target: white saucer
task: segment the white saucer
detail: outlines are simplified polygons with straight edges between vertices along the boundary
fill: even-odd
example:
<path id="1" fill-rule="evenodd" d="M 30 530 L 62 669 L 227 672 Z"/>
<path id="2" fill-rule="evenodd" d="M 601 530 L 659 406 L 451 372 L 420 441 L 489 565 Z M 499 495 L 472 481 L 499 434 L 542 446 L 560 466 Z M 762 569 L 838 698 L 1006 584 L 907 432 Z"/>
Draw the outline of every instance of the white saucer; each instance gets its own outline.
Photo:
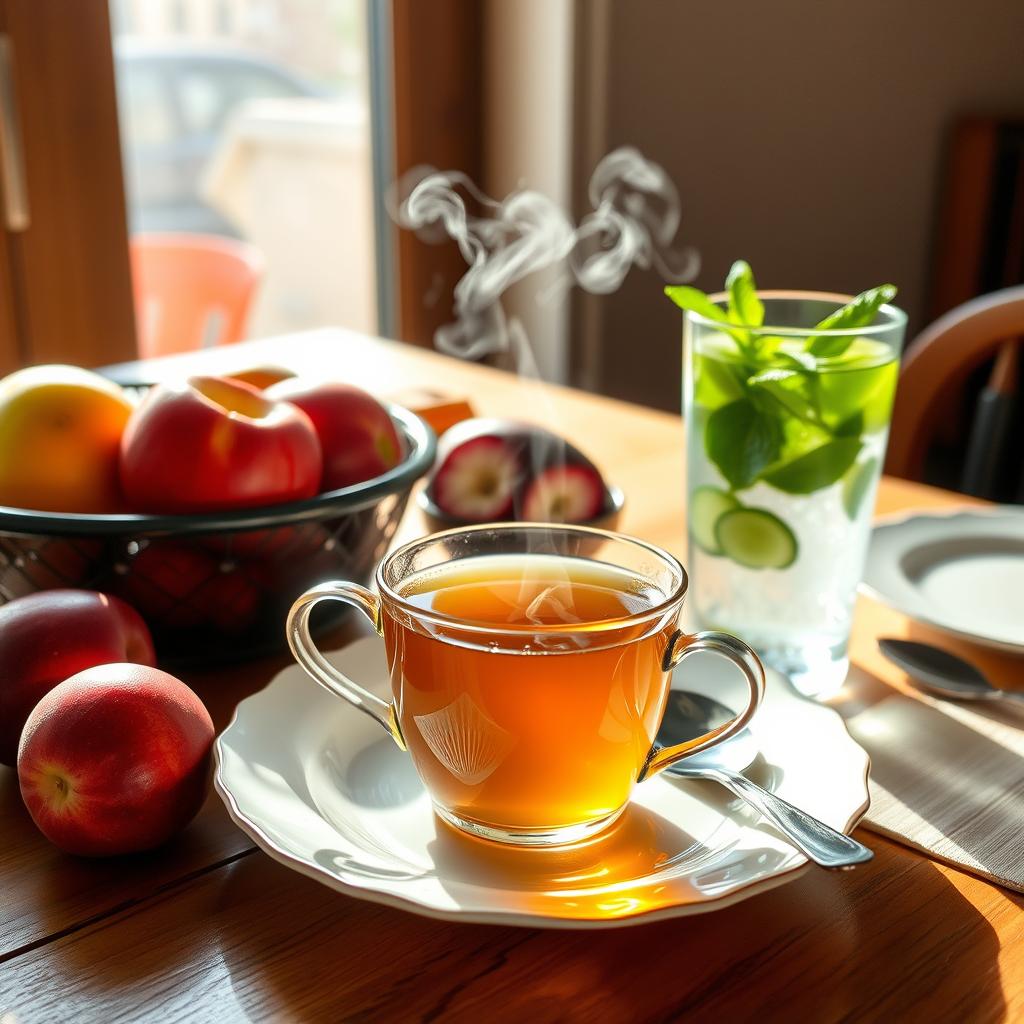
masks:
<path id="1" fill-rule="evenodd" d="M 1024 510 L 998 507 L 991 510 L 965 510 L 943 514 L 917 514 L 880 519 L 873 530 L 861 589 L 869 596 L 921 622 L 963 639 L 1013 654 L 1024 654 Z"/>
<path id="2" fill-rule="evenodd" d="M 437 819 L 409 759 L 373 721 L 320 689 L 297 665 L 279 674 L 265 689 L 240 703 L 233 721 L 217 740 L 215 784 L 234 820 L 272 857 L 347 894 L 437 918 L 538 927 L 603 927 L 623 925 L 717 909 L 793 878 L 807 860 L 751 811 L 715 784 L 659 777 L 636 787 L 633 802 L 616 827 L 586 845 L 549 851 L 513 849 L 459 835 Z M 751 777 L 840 830 L 850 831 L 868 807 L 867 754 L 851 739 L 836 712 L 796 695 L 781 677 L 770 673 L 766 700 L 751 729 L 762 755 L 749 770 Z M 330 656 L 332 661 L 353 678 L 385 695 L 389 690 L 382 643 L 372 636 Z M 734 669 L 718 657 L 700 656 L 686 661 L 684 689 L 711 694 L 730 704 Z"/>

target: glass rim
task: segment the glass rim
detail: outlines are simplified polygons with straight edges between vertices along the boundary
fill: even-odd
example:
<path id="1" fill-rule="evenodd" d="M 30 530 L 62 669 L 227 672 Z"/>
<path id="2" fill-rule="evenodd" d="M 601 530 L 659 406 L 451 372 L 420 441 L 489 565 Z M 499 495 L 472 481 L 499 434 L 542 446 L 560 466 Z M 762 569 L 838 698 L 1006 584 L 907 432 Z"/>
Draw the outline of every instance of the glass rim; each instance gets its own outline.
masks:
<path id="1" fill-rule="evenodd" d="M 860 337 L 884 334 L 894 330 L 906 328 L 907 315 L 901 308 L 886 302 L 878 310 L 888 319 L 884 322 L 856 328 L 823 329 L 776 326 L 765 324 L 759 327 L 743 327 L 724 320 L 715 320 L 691 310 L 683 310 L 684 317 L 702 325 L 743 329 L 755 334 L 802 338 L 821 336 L 830 337 Z M 757 296 L 763 300 L 815 300 L 833 302 L 839 308 L 852 300 L 855 296 L 842 293 L 796 290 L 757 290 Z M 710 301 L 716 303 L 727 303 L 728 293 L 721 291 L 707 295 Z"/>
<path id="2" fill-rule="evenodd" d="M 681 562 L 671 553 L 656 545 L 632 536 L 594 527 L 565 524 L 509 521 L 462 526 L 424 536 L 407 542 L 386 555 L 379 564 L 375 573 L 375 580 L 380 594 L 388 603 L 399 607 L 417 620 L 466 629 L 490 635 L 514 636 L 529 632 L 547 634 L 575 634 L 585 627 L 588 632 L 616 630 L 643 623 L 666 613 L 676 604 L 681 604 L 688 590 L 688 574 Z M 387 567 L 396 559 L 435 542 L 457 536 L 493 532 L 510 532 L 514 530 L 549 534 L 554 531 L 621 543 L 642 549 L 658 558 L 679 573 L 679 582 L 672 594 L 650 608 L 612 619 L 593 620 L 581 623 L 519 626 L 497 626 L 426 609 L 407 600 L 385 580 L 384 575 Z"/>

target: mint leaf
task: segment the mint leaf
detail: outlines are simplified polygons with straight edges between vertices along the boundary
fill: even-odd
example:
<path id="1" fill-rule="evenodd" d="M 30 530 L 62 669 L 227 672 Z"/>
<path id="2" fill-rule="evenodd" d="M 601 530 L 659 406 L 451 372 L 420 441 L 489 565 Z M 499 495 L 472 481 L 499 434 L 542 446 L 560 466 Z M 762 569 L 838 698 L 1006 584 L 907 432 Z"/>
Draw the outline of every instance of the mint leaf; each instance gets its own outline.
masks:
<path id="1" fill-rule="evenodd" d="M 806 421 L 787 415 L 780 420 L 783 430 L 783 442 L 778 459 L 766 472 L 797 459 L 833 440 L 833 436 L 826 430 Z"/>
<path id="2" fill-rule="evenodd" d="M 813 391 L 824 421 L 838 433 L 854 433 L 849 421 L 858 413 L 862 413 L 862 428 L 857 432 L 869 432 L 877 429 L 888 422 L 899 370 L 898 363 L 884 346 L 880 346 L 888 358 L 885 362 L 862 364 L 856 361 L 845 362 L 854 350 L 848 350 L 844 357 L 827 370 L 813 376 Z M 865 342 L 860 340 L 855 343 L 861 347 Z"/>
<path id="3" fill-rule="evenodd" d="M 752 402 L 744 398 L 732 402 L 715 410 L 708 419 L 704 432 L 704 443 L 707 454 L 734 490 L 747 488 L 755 482 L 765 468 L 778 459 L 783 441 L 783 432 L 778 418 L 764 413 Z"/>
<path id="4" fill-rule="evenodd" d="M 664 292 L 675 304 L 685 311 L 694 312 L 707 319 L 723 324 L 723 330 L 733 338 L 740 347 L 745 346 L 747 342 L 746 332 L 738 331 L 725 326 L 731 322 L 729 313 L 714 302 L 703 292 L 693 287 L 680 285 L 678 286 L 666 286 Z"/>
<path id="5" fill-rule="evenodd" d="M 764 314 L 764 306 L 757 294 L 756 286 L 750 265 L 745 260 L 737 260 L 732 264 L 726 280 L 726 287 L 729 297 L 729 310 L 737 324 L 749 327 L 759 327 L 763 324 Z"/>
<path id="6" fill-rule="evenodd" d="M 860 438 L 838 438 L 816 448 L 804 455 L 775 467 L 764 474 L 764 481 L 789 494 L 810 494 L 841 479 L 856 459 L 861 449 Z"/>
<path id="7" fill-rule="evenodd" d="M 776 350 L 771 356 L 773 364 L 778 364 L 784 368 L 789 368 L 800 372 L 817 373 L 817 363 L 813 356 L 807 353 L 798 351 L 780 351 Z"/>
<path id="8" fill-rule="evenodd" d="M 851 437 L 858 436 L 864 432 L 864 417 L 862 412 L 858 410 L 842 421 L 834 428 L 833 433 L 838 437 Z"/>
<path id="9" fill-rule="evenodd" d="M 889 283 L 862 292 L 848 303 L 824 319 L 816 326 L 820 329 L 853 329 L 870 325 L 882 305 L 892 300 L 897 293 L 897 288 Z"/>
<path id="10" fill-rule="evenodd" d="M 861 293 L 852 300 L 816 325 L 816 330 L 857 329 L 871 324 L 881 306 L 894 298 L 897 292 L 896 286 L 885 284 Z M 816 336 L 809 337 L 804 348 L 814 356 L 827 358 L 842 355 L 853 341 L 854 335 L 836 337 Z"/>
<path id="11" fill-rule="evenodd" d="M 744 392 L 743 384 L 747 372 L 742 364 L 732 363 L 696 353 L 692 359 L 694 379 L 694 398 L 697 404 L 711 410 L 727 404 L 743 396 Z"/>
<path id="12" fill-rule="evenodd" d="M 816 424 L 820 421 L 806 376 L 793 370 L 781 369 L 768 369 L 749 377 L 746 383 L 755 401 L 761 396 L 769 398 L 775 405 L 776 414 L 783 411 L 799 418 Z M 763 409 L 765 403 L 759 403 Z"/>
<path id="13" fill-rule="evenodd" d="M 753 339 L 753 357 L 769 366 L 785 341 L 783 338 L 778 336 L 757 334 Z"/>
<path id="14" fill-rule="evenodd" d="M 693 287 L 681 285 L 665 286 L 664 293 L 678 306 L 684 310 L 694 312 L 710 320 L 724 323 L 728 323 L 726 311 L 709 299 L 705 293 Z"/>

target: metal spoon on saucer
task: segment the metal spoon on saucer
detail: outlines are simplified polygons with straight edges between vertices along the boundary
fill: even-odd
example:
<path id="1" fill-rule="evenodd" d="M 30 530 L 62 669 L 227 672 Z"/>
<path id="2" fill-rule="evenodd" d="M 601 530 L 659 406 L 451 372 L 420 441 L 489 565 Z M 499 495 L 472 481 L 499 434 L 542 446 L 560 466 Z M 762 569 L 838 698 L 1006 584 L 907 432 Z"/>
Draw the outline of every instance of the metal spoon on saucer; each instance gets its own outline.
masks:
<path id="1" fill-rule="evenodd" d="M 956 655 L 931 644 L 895 638 L 881 638 L 878 642 L 880 649 L 885 656 L 908 674 L 909 681 L 922 691 L 941 698 L 963 701 L 1004 701 L 1024 708 L 1024 693 L 996 688 L 977 667 Z"/>
<path id="2" fill-rule="evenodd" d="M 680 777 L 715 781 L 756 809 L 813 862 L 825 868 L 845 868 L 870 860 L 874 853 L 858 841 L 834 829 L 748 779 L 740 773 L 757 757 L 758 751 L 752 735 L 745 731 L 719 746 L 687 758 L 667 769 L 667 773 Z M 707 732 L 733 717 L 733 713 L 724 705 L 713 698 L 688 691 L 671 690 L 662 728 L 666 743 L 677 743 Z"/>

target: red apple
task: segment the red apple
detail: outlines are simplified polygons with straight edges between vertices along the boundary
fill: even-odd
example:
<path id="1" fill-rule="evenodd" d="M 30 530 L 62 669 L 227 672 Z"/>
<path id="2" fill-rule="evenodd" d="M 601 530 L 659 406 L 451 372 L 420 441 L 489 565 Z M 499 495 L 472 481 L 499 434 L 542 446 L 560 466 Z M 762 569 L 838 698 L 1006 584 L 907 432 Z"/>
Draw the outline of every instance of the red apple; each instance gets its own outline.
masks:
<path id="1" fill-rule="evenodd" d="M 516 492 L 523 475 L 523 464 L 519 451 L 504 438 L 496 435 L 484 434 L 470 438 L 445 451 L 429 485 L 429 494 L 443 513 L 457 520 L 473 522 L 495 521 L 511 517 Z"/>
<path id="2" fill-rule="evenodd" d="M 267 505 L 309 498 L 318 492 L 322 467 L 320 445 L 312 423 L 302 411 L 287 402 L 272 400 L 251 385 L 210 377 L 194 377 L 174 385 L 158 385 L 149 392 L 128 421 L 121 443 L 120 471 L 122 488 L 130 506 L 143 512 L 185 513 Z"/>
<path id="3" fill-rule="evenodd" d="M 596 517 L 604 507 L 606 495 L 605 483 L 594 467 L 578 463 L 550 466 L 539 473 L 532 479 L 525 491 L 522 504 L 522 518 L 529 521 L 560 523 L 583 523 Z"/>
<path id="4" fill-rule="evenodd" d="M 292 403 L 308 415 L 316 430 L 323 454 L 323 472 L 320 490 L 328 491 L 358 483 L 380 475 L 398 464 L 404 456 L 404 444 L 386 408 L 370 394 L 354 386 L 335 382 L 315 383 L 296 378 L 275 384 L 264 392 L 267 398 Z"/>
<path id="5" fill-rule="evenodd" d="M 131 661 L 150 666 L 156 663 L 150 632 L 138 613 L 118 598 L 94 591 L 58 589 L 23 596 L 0 607 L 0 763 L 15 765 L 19 739 L 26 719 L 39 701 L 59 683 L 84 669 L 105 663 Z"/>
<path id="6" fill-rule="evenodd" d="M 21 793 L 32 819 L 48 839 L 66 852 L 90 856 L 123 854 L 157 847 L 179 831 L 194 817 L 205 797 L 214 726 L 204 705 L 184 683 L 159 669 L 127 664 L 106 664 L 77 673 L 50 691 L 30 714 L 22 735 L 17 762 Z"/>
<path id="7" fill-rule="evenodd" d="M 155 540 L 149 542 L 128 564 L 128 571 L 121 579 L 118 591 L 150 619 L 154 628 L 189 629 L 207 625 L 225 632 L 240 632 L 250 625 L 259 611 L 260 589 L 239 562 L 216 557 L 214 553 L 198 546 L 174 541 Z"/>

